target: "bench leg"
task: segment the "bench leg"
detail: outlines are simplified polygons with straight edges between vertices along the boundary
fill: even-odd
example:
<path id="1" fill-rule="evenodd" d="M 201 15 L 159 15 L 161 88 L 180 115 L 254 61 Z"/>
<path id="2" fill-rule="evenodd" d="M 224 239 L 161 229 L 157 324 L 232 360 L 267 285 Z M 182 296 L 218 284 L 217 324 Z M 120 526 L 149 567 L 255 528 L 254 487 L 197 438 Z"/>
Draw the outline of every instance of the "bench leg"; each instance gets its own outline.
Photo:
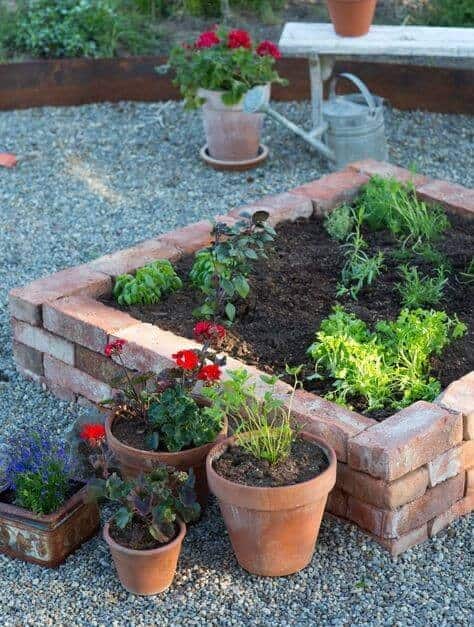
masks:
<path id="1" fill-rule="evenodd" d="M 312 113 L 312 117 L 313 131 L 323 128 L 322 105 L 323 107 L 323 81 L 328 79 L 331 75 L 334 64 L 334 58 L 324 55 L 325 56 L 314 55 L 309 60 L 310 81 L 311 89 Z"/>

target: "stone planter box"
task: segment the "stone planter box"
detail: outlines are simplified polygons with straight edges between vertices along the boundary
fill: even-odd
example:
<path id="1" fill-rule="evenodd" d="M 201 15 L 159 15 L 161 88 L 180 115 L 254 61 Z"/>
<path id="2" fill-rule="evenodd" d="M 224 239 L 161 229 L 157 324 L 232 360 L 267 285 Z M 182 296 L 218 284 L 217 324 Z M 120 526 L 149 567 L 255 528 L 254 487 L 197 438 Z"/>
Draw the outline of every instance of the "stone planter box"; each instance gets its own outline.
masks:
<path id="1" fill-rule="evenodd" d="M 335 449 L 339 463 L 336 487 L 330 495 L 327 510 L 360 526 L 395 555 L 425 540 L 474 507 L 474 370 L 448 386 L 435 403 L 420 401 L 379 423 L 308 392 L 298 390 L 294 407 L 295 415 L 311 433 L 324 439 Z M 122 356 L 127 367 L 136 370 L 159 370 L 171 364 L 171 355 L 178 348 L 196 347 L 194 342 L 135 319 L 126 313 L 105 306 L 96 299 L 111 292 L 113 277 L 136 269 L 157 258 L 167 258 L 173 261 L 208 244 L 210 236 L 209 222 L 201 221 L 74 268 L 67 269 L 12 291 L 10 296 L 15 358 L 19 371 L 46 387 L 62 399 L 84 403 L 96 403 L 112 394 L 111 383 L 118 370 L 118 365 L 102 356 L 106 343 L 118 337 L 128 340 Z M 474 218 L 474 191 L 458 185 L 428 178 L 388 164 L 367 160 L 282 194 L 265 197 L 250 205 L 234 209 L 224 218 L 231 221 L 244 209 L 250 211 L 263 208 L 269 212 L 272 224 L 329 211 L 343 202 L 352 200 L 373 173 L 402 180 L 412 178 L 418 193 L 424 200 L 442 204 L 447 210 Z M 227 367 L 231 369 L 243 365 L 230 357 Z M 257 376 L 256 368 L 246 367 Z"/>
<path id="2" fill-rule="evenodd" d="M 97 504 L 84 502 L 87 488 L 84 486 L 70 498 L 66 502 L 60 509 L 50 515 L 38 515 L 12 504 L 0 502 L 0 552 L 22 560 L 49 567 L 57 567 L 74 551 L 97 532 L 99 525 L 99 512 Z"/>

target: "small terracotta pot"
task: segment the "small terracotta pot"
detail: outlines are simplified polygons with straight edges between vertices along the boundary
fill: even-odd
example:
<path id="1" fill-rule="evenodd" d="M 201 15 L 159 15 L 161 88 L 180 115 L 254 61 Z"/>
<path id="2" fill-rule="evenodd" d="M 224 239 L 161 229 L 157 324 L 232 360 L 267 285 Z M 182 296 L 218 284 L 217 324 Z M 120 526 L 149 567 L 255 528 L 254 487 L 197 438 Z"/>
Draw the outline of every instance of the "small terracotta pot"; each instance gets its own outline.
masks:
<path id="1" fill-rule="evenodd" d="M 120 580 L 125 589 L 134 594 L 143 595 L 152 595 L 160 593 L 169 588 L 174 578 L 183 540 L 186 532 L 186 527 L 183 521 L 178 521 L 179 527 L 179 533 L 177 537 L 167 544 L 155 549 L 143 550 L 136 550 L 125 547 L 117 543 L 109 534 L 110 523 L 105 524 L 103 534 L 104 538 L 108 545 Z"/>
<path id="2" fill-rule="evenodd" d="M 213 461 L 221 456 L 228 447 L 235 442 L 235 437 L 230 437 L 213 447 L 207 458 L 206 467 L 210 489 L 218 498 L 221 511 L 239 564 L 250 573 L 267 576 L 285 576 L 301 570 L 311 561 L 328 495 L 336 481 L 336 457 L 333 449 L 322 440 L 308 433 L 301 433 L 302 437 L 315 443 L 323 449 L 329 461 L 329 467 L 315 478 L 305 482 L 281 487 L 256 487 L 234 483 L 217 474 L 213 468 Z"/>
<path id="3" fill-rule="evenodd" d="M 160 462 L 186 472 L 192 467 L 194 471 L 196 482 L 195 487 L 197 499 L 202 508 L 206 507 L 209 496 L 209 490 L 207 482 L 205 465 L 206 457 L 211 448 L 226 437 L 228 427 L 226 419 L 222 430 L 218 435 L 215 441 L 198 447 L 177 452 L 165 452 L 141 450 L 127 445 L 119 441 L 112 433 L 112 425 L 116 415 L 112 414 L 107 417 L 105 423 L 107 443 L 119 465 L 121 473 L 124 478 L 133 478 L 143 473 L 149 472 Z"/>
<path id="4" fill-rule="evenodd" d="M 247 113 L 243 111 L 243 99 L 235 105 L 230 106 L 223 103 L 221 97 L 223 92 L 200 89 L 198 93 L 200 97 L 205 98 L 205 102 L 202 106 L 203 121 L 209 155 L 214 159 L 226 162 L 240 162 L 254 159 L 258 156 L 264 115 L 260 113 Z M 265 86 L 266 99 L 269 103 L 271 86 L 269 84 Z"/>
<path id="5" fill-rule="evenodd" d="M 377 0 L 327 0 L 328 9 L 335 30 L 338 35 L 346 37 L 355 37 L 362 36 L 368 33 L 373 19 Z"/>

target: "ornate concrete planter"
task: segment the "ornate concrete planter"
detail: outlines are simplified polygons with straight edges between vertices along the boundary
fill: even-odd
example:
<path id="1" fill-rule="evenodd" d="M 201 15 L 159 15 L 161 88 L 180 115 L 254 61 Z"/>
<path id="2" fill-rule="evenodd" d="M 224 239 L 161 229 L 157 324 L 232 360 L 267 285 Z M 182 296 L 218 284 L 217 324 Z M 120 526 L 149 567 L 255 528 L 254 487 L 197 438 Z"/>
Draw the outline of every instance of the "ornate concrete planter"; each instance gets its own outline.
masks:
<path id="1" fill-rule="evenodd" d="M 451 384 L 435 403 L 420 401 L 379 423 L 308 392 L 298 390 L 293 411 L 309 432 L 323 439 L 334 448 L 339 462 L 336 487 L 328 498 L 327 511 L 355 522 L 395 554 L 423 541 L 474 507 L 474 371 Z M 16 363 L 21 372 L 45 386 L 62 398 L 96 403 L 112 394 L 111 386 L 117 365 L 102 356 L 106 342 L 118 337 L 128 340 L 122 355 L 127 368 L 159 370 L 171 364 L 171 356 L 177 349 L 198 347 L 195 343 L 152 325 L 140 322 L 126 313 L 112 309 L 97 301 L 97 297 L 110 293 L 113 277 L 159 258 L 176 259 L 209 243 L 209 222 L 203 221 L 160 236 L 78 267 L 65 270 L 12 291 L 10 297 Z M 271 224 L 329 211 L 345 201 L 351 201 L 373 173 L 403 180 L 412 178 L 419 195 L 428 202 L 442 204 L 448 210 L 474 218 L 474 190 L 409 172 L 391 165 L 368 160 L 354 164 L 344 170 L 278 195 L 265 197 L 250 205 L 231 210 L 227 219 L 232 220 L 244 209 L 250 212 L 263 209 L 269 212 Z M 243 364 L 230 357 L 227 367 L 233 369 Z"/>
<path id="2" fill-rule="evenodd" d="M 85 485 L 69 499 L 58 511 L 48 515 L 37 515 L 15 505 L 0 501 L 0 552 L 27 561 L 50 567 L 56 567 L 62 563 L 70 553 L 74 551 L 97 532 L 99 525 L 99 513 L 97 504 L 85 502 L 86 489 Z"/>

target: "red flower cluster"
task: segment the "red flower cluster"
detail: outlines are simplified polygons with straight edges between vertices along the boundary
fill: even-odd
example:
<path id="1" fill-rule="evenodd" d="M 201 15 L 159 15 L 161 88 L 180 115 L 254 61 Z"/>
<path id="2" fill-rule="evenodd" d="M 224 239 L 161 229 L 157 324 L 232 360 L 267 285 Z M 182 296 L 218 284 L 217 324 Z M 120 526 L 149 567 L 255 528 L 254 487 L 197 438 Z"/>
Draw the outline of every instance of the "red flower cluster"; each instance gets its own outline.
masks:
<path id="1" fill-rule="evenodd" d="M 269 40 L 265 40 L 260 43 L 257 48 L 256 51 L 259 56 L 271 56 L 275 59 L 281 59 L 281 54 L 277 45 Z"/>
<path id="2" fill-rule="evenodd" d="M 121 352 L 123 348 L 126 343 L 126 341 L 122 339 L 118 339 L 106 345 L 105 350 L 104 352 L 107 357 L 111 357 L 112 355 L 121 353 Z"/>
<path id="3" fill-rule="evenodd" d="M 250 36 L 248 32 L 244 30 L 234 29 L 229 32 L 228 37 L 228 46 L 230 49 L 234 49 L 242 47 L 249 49 L 253 46 L 252 45 Z"/>
<path id="4" fill-rule="evenodd" d="M 198 379 L 203 381 L 210 382 L 219 380 L 221 375 L 221 371 L 218 365 L 214 364 L 210 364 L 202 367 L 198 374 Z"/>
<path id="5" fill-rule="evenodd" d="M 195 43 L 195 48 L 200 49 L 209 48 L 220 43 L 220 39 L 215 32 L 211 30 L 201 33 Z"/>
<path id="6" fill-rule="evenodd" d="M 193 331 L 195 336 L 199 341 L 214 340 L 219 340 L 224 338 L 226 334 L 226 330 L 223 326 L 207 321 L 200 321 L 195 324 Z"/>
<path id="7" fill-rule="evenodd" d="M 181 350 L 171 356 L 175 361 L 177 365 L 181 368 L 185 370 L 193 370 L 197 367 L 199 363 L 199 359 L 196 351 L 188 349 L 189 350 Z"/>
<path id="8" fill-rule="evenodd" d="M 84 425 L 79 435 L 80 438 L 88 442 L 92 446 L 100 444 L 106 437 L 105 426 L 99 423 L 89 423 Z"/>

